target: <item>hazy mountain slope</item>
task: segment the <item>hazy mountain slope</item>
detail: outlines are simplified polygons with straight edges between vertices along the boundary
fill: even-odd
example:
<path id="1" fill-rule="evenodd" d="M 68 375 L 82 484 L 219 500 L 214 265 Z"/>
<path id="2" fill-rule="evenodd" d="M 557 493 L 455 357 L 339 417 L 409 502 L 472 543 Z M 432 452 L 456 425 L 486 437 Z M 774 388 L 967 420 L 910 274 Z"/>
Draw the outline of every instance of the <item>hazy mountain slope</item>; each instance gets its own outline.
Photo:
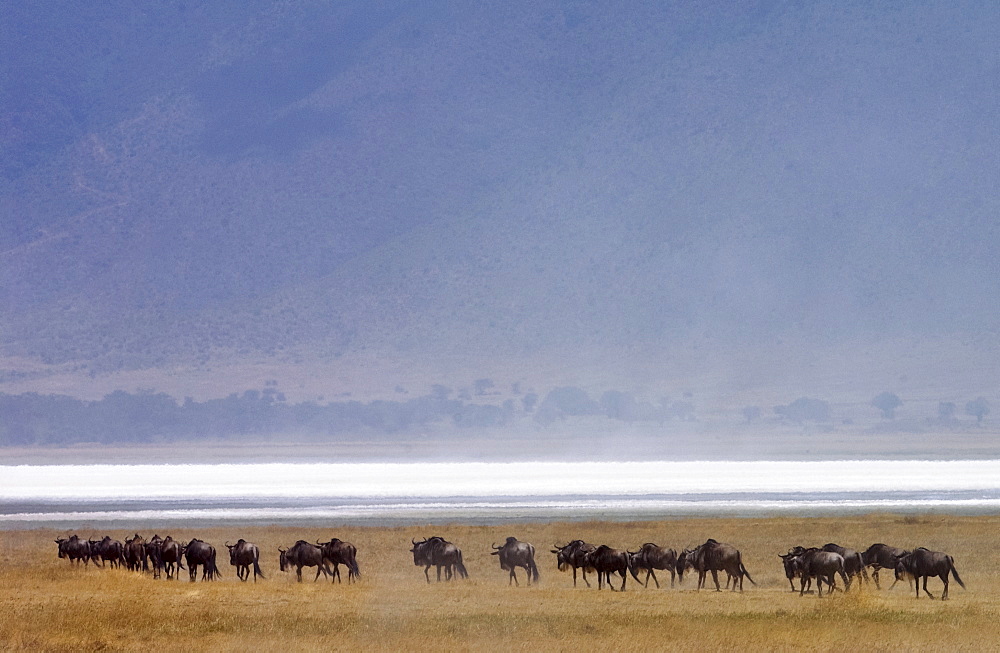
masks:
<path id="1" fill-rule="evenodd" d="M 95 15 L 66 7 L 55 24 L 19 8 L 6 24 L 3 72 L 3 121 L 25 127 L 6 136 L 0 204 L 0 303 L 4 352 L 54 363 L 80 361 L 96 370 L 173 365 L 219 357 L 386 355 L 417 360 L 449 356 L 526 361 L 609 356 L 626 370 L 660 349 L 691 354 L 696 346 L 728 352 L 789 347 L 841 351 L 846 345 L 940 338 L 957 347 L 997 328 L 997 169 L 996 12 L 981 5 L 932 5 L 875 13 L 862 4 L 808 9 L 720 3 L 702 10 L 635 5 L 625 12 L 595 4 L 421 5 L 238 4 L 146 13 L 126 5 Z"/>

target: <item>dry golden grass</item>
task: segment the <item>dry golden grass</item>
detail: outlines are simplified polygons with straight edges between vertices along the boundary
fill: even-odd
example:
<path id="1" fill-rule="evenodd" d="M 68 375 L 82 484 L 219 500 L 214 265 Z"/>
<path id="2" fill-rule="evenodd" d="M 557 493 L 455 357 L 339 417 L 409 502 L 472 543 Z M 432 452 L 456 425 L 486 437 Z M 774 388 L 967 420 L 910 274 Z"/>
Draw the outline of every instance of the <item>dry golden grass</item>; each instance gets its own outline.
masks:
<path id="1" fill-rule="evenodd" d="M 76 567 L 56 557 L 55 531 L 0 531 L 0 645 L 9 650 L 243 651 L 356 650 L 777 650 L 800 651 L 996 650 L 1000 645 L 1000 553 L 995 545 L 1000 517 L 920 517 L 874 516 L 830 518 L 709 519 L 622 523 L 602 522 L 558 523 L 484 527 L 461 525 L 396 528 L 343 528 L 336 531 L 286 527 L 206 528 L 171 532 L 177 540 L 198 536 L 225 552 L 223 542 L 242 537 L 261 545 L 266 581 L 239 583 L 225 556 L 219 555 L 224 578 L 218 582 L 165 581 L 125 571 Z M 756 584 L 742 593 L 696 591 L 690 579 L 681 587 L 659 589 L 645 589 L 630 581 L 624 594 L 572 586 L 570 574 L 557 572 L 549 545 L 579 537 L 593 542 L 633 548 L 648 540 L 679 548 L 711 537 L 737 545 Z M 952 553 L 968 591 L 952 582 L 950 602 L 916 599 L 901 583 L 892 592 L 869 589 L 822 599 L 790 593 L 777 554 L 794 544 L 821 545 L 830 540 L 861 549 L 878 540 L 901 546 L 923 546 Z M 301 584 L 277 569 L 277 546 L 336 535 L 357 545 L 363 580 L 352 586 L 311 581 L 311 575 Z M 408 552 L 410 538 L 440 534 L 462 547 L 470 580 L 428 585 Z M 510 587 L 488 546 L 512 534 L 537 546 L 542 580 L 534 587 Z M 939 597 L 942 583 L 935 578 L 928 587 Z M 108 533 L 123 540 L 124 531 Z"/>

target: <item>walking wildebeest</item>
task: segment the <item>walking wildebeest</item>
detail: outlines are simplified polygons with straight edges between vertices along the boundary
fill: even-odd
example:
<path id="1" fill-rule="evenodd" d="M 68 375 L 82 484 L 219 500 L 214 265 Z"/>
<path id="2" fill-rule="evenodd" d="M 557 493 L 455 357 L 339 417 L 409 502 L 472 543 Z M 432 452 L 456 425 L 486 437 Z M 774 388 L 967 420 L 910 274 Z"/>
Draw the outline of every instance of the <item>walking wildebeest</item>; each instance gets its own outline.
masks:
<path id="1" fill-rule="evenodd" d="M 858 581 L 858 589 L 860 590 L 862 585 L 861 580 L 865 583 L 870 582 L 864 562 L 860 553 L 853 549 L 840 546 L 834 543 L 828 543 L 822 547 L 822 550 L 839 554 L 844 558 L 845 572 L 850 579 L 854 582 L 856 576 Z"/>
<path id="2" fill-rule="evenodd" d="M 553 545 L 555 548 L 551 552 L 557 555 L 557 567 L 559 571 L 564 571 L 568 568 L 571 568 L 573 573 L 573 584 L 575 588 L 577 584 L 577 568 L 581 569 L 582 573 L 582 578 L 589 589 L 590 585 L 586 577 L 587 570 L 591 568 L 585 564 L 586 555 L 595 550 L 595 546 L 587 543 L 582 540 L 574 540 L 562 546 L 557 545 Z"/>
<path id="3" fill-rule="evenodd" d="M 516 586 L 518 583 L 515 572 L 515 567 L 521 567 L 525 569 L 527 580 L 529 587 L 533 579 L 536 583 L 539 579 L 539 573 L 534 559 L 535 553 L 535 547 L 529 543 L 519 541 L 514 537 L 508 537 L 504 545 L 497 547 L 494 543 L 491 547 L 495 550 L 490 554 L 499 556 L 501 569 L 509 572 L 509 585 L 513 582 Z"/>
<path id="4" fill-rule="evenodd" d="M 58 558 L 68 558 L 71 564 L 74 563 L 78 564 L 82 560 L 85 566 L 87 566 L 91 557 L 91 549 L 89 541 L 80 539 L 76 533 L 67 538 L 59 538 L 55 540 L 58 547 Z"/>
<path id="5" fill-rule="evenodd" d="M 849 588 L 850 582 L 845 570 L 844 558 L 839 553 L 823 550 L 815 547 L 804 549 L 798 547 L 794 550 L 797 554 L 792 559 L 795 570 L 801 577 L 800 597 L 804 593 L 815 577 L 819 596 L 822 597 L 822 589 L 824 581 L 829 585 L 831 596 L 835 588 L 835 575 L 839 572 L 844 582 L 845 588 Z"/>
<path id="6" fill-rule="evenodd" d="M 797 546 L 790 549 L 788 553 L 778 555 L 782 560 L 784 572 L 790 584 L 792 592 L 799 591 L 794 588 L 794 579 L 801 576 L 801 566 L 797 564 L 797 559 L 805 550 L 802 546 Z"/>
<path id="7" fill-rule="evenodd" d="M 881 543 L 877 543 L 872 545 L 865 551 L 861 554 L 863 563 L 873 568 L 872 577 L 875 583 L 877 589 L 880 589 L 879 576 L 880 569 L 889 569 L 895 571 L 897 559 L 911 552 L 910 551 Z M 891 590 L 898 581 L 898 576 L 889 589 Z"/>
<path id="8" fill-rule="evenodd" d="M 673 588 L 676 572 L 677 552 L 671 548 L 661 547 L 653 543 L 644 543 L 638 552 L 629 552 L 629 570 L 637 582 L 643 582 L 643 586 L 648 586 L 648 580 L 652 577 L 658 589 L 660 587 L 653 569 L 669 570 L 671 577 L 671 584 Z M 640 581 L 637 570 L 647 570 L 645 581 Z"/>
<path id="9" fill-rule="evenodd" d="M 256 581 L 258 576 L 265 578 L 259 566 L 259 547 L 240 538 L 236 544 L 230 545 L 227 541 L 225 545 L 229 549 L 231 565 L 236 567 L 238 578 L 244 582 L 249 578 L 251 565 L 253 567 L 254 579 Z"/>
<path id="10" fill-rule="evenodd" d="M 202 565 L 202 581 L 213 580 L 217 577 L 221 577 L 221 573 L 216 564 L 216 551 L 215 547 L 199 539 L 195 538 L 190 541 L 183 551 L 188 566 L 190 582 L 194 582 L 197 577 L 197 566 Z"/>
<path id="11" fill-rule="evenodd" d="M 930 577 L 935 576 L 940 577 L 944 584 L 944 588 L 941 600 L 947 600 L 949 587 L 949 572 L 964 590 L 965 586 L 954 565 L 954 559 L 949 555 L 941 552 L 931 551 L 923 547 L 919 547 L 911 552 L 901 556 L 897 559 L 896 572 L 897 580 L 904 572 L 910 575 L 915 579 L 916 589 L 916 598 L 920 597 L 920 579 L 923 578 L 923 590 L 931 599 L 935 597 L 927 590 L 927 582 Z"/>
<path id="12" fill-rule="evenodd" d="M 599 590 L 602 589 L 605 579 L 610 589 L 616 591 L 611 582 L 611 573 L 619 573 L 622 577 L 621 591 L 625 590 L 628 572 L 629 554 L 625 551 L 614 549 L 606 545 L 601 545 L 592 551 L 586 554 L 584 564 L 597 572 Z"/>
<path id="13" fill-rule="evenodd" d="M 360 572 L 358 564 L 356 560 L 357 549 L 353 544 L 333 537 L 331 540 L 325 543 L 318 542 L 317 544 L 321 547 L 323 556 L 326 560 L 333 564 L 333 581 L 341 582 L 341 576 L 339 570 L 339 565 L 343 564 L 347 567 L 349 574 L 349 583 L 353 582 L 360 577 Z"/>
<path id="14" fill-rule="evenodd" d="M 280 572 L 288 571 L 291 567 L 295 567 L 298 582 L 302 582 L 302 568 L 316 566 L 317 570 L 314 582 L 318 579 L 321 572 L 332 579 L 332 574 L 328 568 L 323 554 L 322 547 L 299 539 L 294 545 L 287 549 L 278 549 L 280 553 L 279 562 Z"/>
<path id="15" fill-rule="evenodd" d="M 124 563 L 124 544 L 119 541 L 110 539 L 110 536 L 105 536 L 101 541 L 90 541 L 91 552 L 91 556 L 95 561 L 95 565 L 99 560 L 104 567 L 104 562 L 110 562 L 112 567 L 121 567 Z"/>
<path id="16" fill-rule="evenodd" d="M 176 579 L 179 575 L 179 570 L 185 569 L 182 561 L 183 557 L 183 546 L 169 535 L 161 541 L 160 552 L 161 560 L 168 579 Z"/>
<path id="17" fill-rule="evenodd" d="M 163 540 L 156 533 L 152 538 L 144 544 L 144 551 L 148 559 L 153 571 L 153 576 L 155 580 L 160 577 L 163 568 L 162 553 L 162 544 Z"/>
<path id="18" fill-rule="evenodd" d="M 717 571 L 726 571 L 733 581 L 732 591 L 736 590 L 738 581 L 740 591 L 743 592 L 743 576 L 749 579 L 752 584 L 756 584 L 742 563 L 741 554 L 737 548 L 725 543 L 720 543 L 710 538 L 703 544 L 692 550 L 684 550 L 678 558 L 677 568 L 680 581 L 683 577 L 683 570 L 689 565 L 699 573 L 698 590 L 704 586 L 708 572 L 711 572 L 717 591 L 721 591 Z"/>
<path id="19" fill-rule="evenodd" d="M 458 547 L 438 536 L 435 536 L 418 542 L 410 538 L 413 545 L 412 551 L 415 566 L 425 566 L 425 576 L 429 584 L 429 570 L 431 566 L 435 566 L 437 570 L 437 579 L 440 583 L 442 566 L 445 570 L 446 580 L 452 580 L 454 568 L 463 578 L 468 578 L 468 574 L 464 565 L 461 551 Z"/>
<path id="20" fill-rule="evenodd" d="M 124 545 L 124 556 L 127 568 L 131 571 L 148 571 L 148 564 L 144 538 L 135 533 L 132 538 L 126 538 Z"/>

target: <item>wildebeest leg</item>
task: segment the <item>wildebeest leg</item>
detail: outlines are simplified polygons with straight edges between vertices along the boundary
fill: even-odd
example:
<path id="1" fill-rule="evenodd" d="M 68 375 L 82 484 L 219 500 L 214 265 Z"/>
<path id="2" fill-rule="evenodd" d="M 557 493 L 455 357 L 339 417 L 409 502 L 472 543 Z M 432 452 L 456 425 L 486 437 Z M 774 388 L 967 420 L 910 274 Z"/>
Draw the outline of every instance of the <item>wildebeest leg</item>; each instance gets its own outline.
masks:
<path id="1" fill-rule="evenodd" d="M 711 571 L 713 579 L 716 589 L 717 592 L 721 591 L 718 578 L 718 574 L 716 569 L 712 569 Z"/>
<path id="2" fill-rule="evenodd" d="M 586 567 L 585 567 L 581 569 L 581 573 L 582 579 L 585 583 L 588 588 L 591 587 L 586 575 Z"/>
<path id="3" fill-rule="evenodd" d="M 643 585 L 648 587 L 648 581 L 651 577 L 653 579 L 656 587 L 658 589 L 660 588 L 657 577 L 656 577 L 654 572 L 652 568 L 649 568 L 647 571 L 646 583 Z"/>
<path id="4" fill-rule="evenodd" d="M 879 573 L 880 567 L 876 566 L 873 569 L 872 576 L 871 576 L 875 583 L 877 590 L 880 590 Z"/>
<path id="5" fill-rule="evenodd" d="M 431 566 L 429 563 L 425 568 L 425 577 L 427 581 L 428 585 L 430 583 L 429 574 L 429 570 Z"/>
<path id="6" fill-rule="evenodd" d="M 948 590 L 949 586 L 948 571 L 940 575 L 944 583 L 944 588 L 941 600 L 948 600 Z"/>
<path id="7" fill-rule="evenodd" d="M 926 594 L 932 599 L 934 598 L 932 594 L 928 591 L 927 585 L 928 581 L 931 576 L 927 575 L 923 577 L 923 589 Z M 918 597 L 919 595 L 919 588 L 918 590 Z"/>
<path id="8" fill-rule="evenodd" d="M 620 573 L 622 577 L 622 582 L 621 586 L 620 591 L 625 591 L 625 587 L 627 579 L 627 570 L 623 568 L 620 572 Z"/>
<path id="9" fill-rule="evenodd" d="M 189 572 L 190 582 L 195 582 L 197 579 L 197 564 L 189 564 Z"/>

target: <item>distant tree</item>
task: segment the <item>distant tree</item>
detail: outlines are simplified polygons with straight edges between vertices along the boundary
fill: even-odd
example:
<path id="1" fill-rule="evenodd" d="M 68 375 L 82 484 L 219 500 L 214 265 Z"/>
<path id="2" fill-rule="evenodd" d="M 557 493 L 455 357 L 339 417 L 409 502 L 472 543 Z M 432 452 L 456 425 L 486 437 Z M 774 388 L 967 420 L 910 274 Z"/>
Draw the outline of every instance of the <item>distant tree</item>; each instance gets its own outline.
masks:
<path id="1" fill-rule="evenodd" d="M 955 419 L 957 408 L 956 404 L 952 402 L 940 402 L 938 406 L 938 419 L 942 422 L 950 422 Z"/>
<path id="2" fill-rule="evenodd" d="M 790 404 L 785 406 L 778 406 L 774 407 L 774 413 L 799 423 L 807 421 L 822 422 L 829 422 L 830 414 L 829 404 L 825 401 L 818 399 L 805 397 L 801 397 Z"/>
<path id="3" fill-rule="evenodd" d="M 451 393 L 452 389 L 440 384 L 434 384 L 431 389 L 432 396 L 440 401 L 446 401 Z"/>
<path id="4" fill-rule="evenodd" d="M 486 395 L 488 391 L 494 388 L 494 382 L 488 378 L 482 378 L 474 381 L 475 394 L 478 396 L 482 396 Z"/>
<path id="5" fill-rule="evenodd" d="M 900 407 L 903 403 L 898 396 L 890 392 L 883 392 L 872 399 L 871 405 L 881 411 L 882 415 L 884 419 L 894 419 L 896 408 Z"/>
<path id="6" fill-rule="evenodd" d="M 591 399 L 585 391 L 577 387 L 567 386 L 556 388 L 549 392 L 543 401 L 543 405 L 549 403 L 565 415 L 574 416 L 592 415 L 601 413 L 599 405 Z"/>
<path id="7" fill-rule="evenodd" d="M 978 397 L 978 398 L 967 403 L 965 407 L 966 414 L 976 417 L 977 423 L 981 423 L 984 417 L 990 413 L 990 402 L 983 397 Z"/>
<path id="8" fill-rule="evenodd" d="M 635 419 L 636 415 L 636 400 L 632 394 L 619 391 L 613 390 L 604 393 L 601 397 L 600 404 L 606 416 L 612 419 L 627 421 L 631 421 Z"/>
<path id="9" fill-rule="evenodd" d="M 760 419 L 762 412 L 760 406 L 748 406 L 743 408 L 742 413 L 747 422 L 750 423 Z"/>

